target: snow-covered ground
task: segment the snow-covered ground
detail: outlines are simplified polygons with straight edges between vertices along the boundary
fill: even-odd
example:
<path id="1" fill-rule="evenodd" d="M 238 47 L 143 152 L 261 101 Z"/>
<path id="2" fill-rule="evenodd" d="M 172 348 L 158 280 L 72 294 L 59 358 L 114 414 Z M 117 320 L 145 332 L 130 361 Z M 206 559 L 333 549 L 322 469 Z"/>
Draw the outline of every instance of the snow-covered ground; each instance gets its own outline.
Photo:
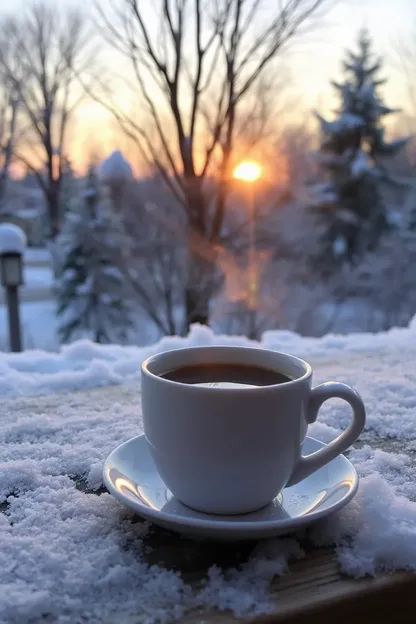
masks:
<path id="1" fill-rule="evenodd" d="M 56 351 L 59 347 L 59 341 L 57 333 L 56 305 L 52 294 L 53 280 L 53 274 L 50 255 L 48 250 L 40 248 L 26 248 L 24 256 L 24 282 L 19 293 L 21 305 L 21 321 L 23 348 L 28 349 L 39 348 L 50 351 Z M 8 330 L 7 309 L 5 303 L 5 290 L 0 286 L 0 351 L 8 351 Z"/>
<path id="2" fill-rule="evenodd" d="M 140 377 L 140 365 L 143 360 L 154 353 L 189 346 L 222 344 L 237 345 L 247 344 L 277 350 L 320 361 L 336 361 L 338 357 L 344 361 L 348 378 L 356 379 L 356 371 L 348 371 L 349 358 L 359 355 L 361 359 L 393 350 L 398 355 L 397 364 L 404 375 L 408 367 L 416 370 L 416 317 L 408 328 L 395 328 L 380 334 L 365 334 L 361 333 L 344 335 L 329 334 L 320 338 L 306 338 L 288 331 L 266 331 L 260 343 L 250 341 L 242 336 L 219 336 L 206 327 L 194 325 L 186 338 L 167 336 L 158 342 L 143 346 L 100 345 L 88 340 L 80 340 L 62 347 L 55 353 L 39 350 L 30 350 L 20 354 L 0 352 L 0 394 L 12 396 L 76 390 L 123 383 L 127 381 L 134 381 Z M 376 358 L 375 369 L 385 371 L 381 363 Z M 406 364 L 406 357 L 415 362 L 414 367 Z"/>
<path id="3" fill-rule="evenodd" d="M 45 248 L 27 247 L 24 253 L 24 259 L 25 263 L 32 266 L 37 264 L 40 265 L 45 265 L 49 266 L 51 263 L 51 256 L 49 250 Z"/>
<path id="4" fill-rule="evenodd" d="M 53 274 L 50 255 L 47 249 L 29 248 L 25 250 L 24 283 L 20 290 L 23 349 L 40 349 L 50 351 L 58 351 L 60 346 L 57 330 L 56 306 L 53 292 Z M 323 332 L 340 333 L 344 334 L 359 331 L 364 331 L 368 328 L 381 325 L 381 319 L 379 314 L 368 301 L 357 299 L 353 299 L 338 307 L 330 302 L 324 302 L 314 311 L 316 325 Z M 137 338 L 133 343 L 143 345 L 156 341 L 160 334 L 147 317 L 138 311 L 136 320 L 137 328 Z M 4 289 L 0 287 L 0 351 L 8 351 L 8 344 L 7 311 L 5 305 Z"/>
<path id="5" fill-rule="evenodd" d="M 51 260 L 49 252 L 45 249 L 31 248 L 25 250 L 23 265 L 24 283 L 20 289 L 22 301 L 37 301 L 41 299 L 45 300 L 52 298 L 53 273 Z M 4 303 L 4 295 L 3 288 L 0 288 L 0 303 Z"/>
<path id="6" fill-rule="evenodd" d="M 37 288 L 42 287 L 51 289 L 53 282 L 53 275 L 52 270 L 49 266 L 29 265 L 25 267 L 24 274 L 24 282 L 23 287 L 25 287 L 27 291 Z"/>
<path id="7" fill-rule="evenodd" d="M 22 302 L 48 301 L 54 298 L 52 291 L 54 279 L 51 260 L 49 252 L 45 249 L 38 249 L 28 248 L 25 253 L 24 262 L 24 283 L 21 289 L 21 298 Z"/>
<path id="8" fill-rule="evenodd" d="M 24 277 L 24 283 L 20 290 L 21 312 L 21 322 L 23 349 L 40 349 L 48 351 L 58 351 L 60 346 L 58 331 L 58 320 L 56 316 L 56 303 L 53 292 L 53 274 L 49 252 L 44 249 L 27 248 L 25 252 Z M 136 320 L 137 328 L 135 344 L 145 344 L 157 340 L 159 334 L 149 321 L 138 311 Z M 0 285 L 0 351 L 8 351 L 8 323 L 4 289 Z"/>
<path id="9" fill-rule="evenodd" d="M 388 373 L 379 361 L 380 355 L 393 350 L 397 355 L 396 367 L 403 375 L 416 369 L 416 316 L 408 328 L 394 328 L 385 333 L 371 334 L 360 333 L 345 335 L 329 334 L 321 338 L 309 338 L 287 331 L 265 331 L 261 342 L 254 342 L 240 336 L 219 336 L 206 326 L 193 325 L 187 338 L 168 336 L 157 342 L 144 346 L 99 345 L 88 340 L 81 340 L 62 347 L 55 353 L 39 350 L 29 350 L 20 354 L 0 352 L 0 394 L 10 396 L 76 390 L 118 384 L 139 379 L 141 362 L 152 354 L 185 346 L 212 345 L 252 345 L 286 352 L 317 361 L 335 361 L 339 358 L 345 362 L 345 369 L 349 379 L 356 379 L 358 371 L 348 371 L 350 357 L 372 358 L 373 354 L 377 356 L 374 362 L 375 372 Z"/>
<path id="10" fill-rule="evenodd" d="M 57 333 L 56 304 L 53 300 L 26 302 L 21 307 L 21 325 L 23 345 L 23 349 L 43 349 L 49 351 L 57 351 L 59 348 L 59 341 Z M 8 351 L 8 326 L 7 309 L 4 305 L 0 305 L 0 351 Z"/>
<path id="11" fill-rule="evenodd" d="M 114 447 L 142 431 L 139 366 L 144 358 L 158 351 L 192 345 L 215 344 L 251 344 L 245 338 L 216 336 L 207 328 L 195 326 L 187 338 L 168 338 L 147 347 L 102 346 L 86 341 L 77 342 L 55 354 L 38 351 L 15 354 L 0 353 L 0 445 L 2 449 L 0 475 L 0 622 L 25 624 L 45 619 L 62 624 L 82 621 L 101 622 L 132 621 L 163 624 L 181 616 L 189 606 L 228 608 L 240 616 L 268 612 L 273 608 L 268 593 L 270 579 L 285 572 L 291 556 L 303 556 L 298 536 L 262 543 L 242 568 L 223 572 L 213 567 L 199 590 L 191 589 L 180 575 L 162 567 L 150 567 L 145 561 L 147 527 L 137 523 L 133 514 L 108 494 L 95 495 L 93 491 L 101 486 L 102 463 Z M 306 536 L 313 544 L 337 544 L 338 561 L 345 573 L 356 576 L 401 568 L 416 570 L 416 467 L 412 459 L 416 451 L 416 319 L 409 328 L 374 335 L 326 336 L 320 339 L 302 338 L 289 332 L 268 332 L 259 346 L 291 352 L 308 358 L 315 366 L 315 384 L 330 378 L 353 384 L 362 395 L 368 411 L 366 431 L 350 456 L 361 477 L 358 495 L 347 507 L 311 529 Z M 327 442 L 346 426 L 350 417 L 345 403 L 330 401 L 308 433 Z M 376 449 L 381 437 L 401 444 L 401 455 Z M 120 386 L 87 392 L 73 391 L 110 384 Z M 53 391 L 66 391 L 66 395 L 31 396 Z M 185 552 L 188 543 L 180 541 Z"/>

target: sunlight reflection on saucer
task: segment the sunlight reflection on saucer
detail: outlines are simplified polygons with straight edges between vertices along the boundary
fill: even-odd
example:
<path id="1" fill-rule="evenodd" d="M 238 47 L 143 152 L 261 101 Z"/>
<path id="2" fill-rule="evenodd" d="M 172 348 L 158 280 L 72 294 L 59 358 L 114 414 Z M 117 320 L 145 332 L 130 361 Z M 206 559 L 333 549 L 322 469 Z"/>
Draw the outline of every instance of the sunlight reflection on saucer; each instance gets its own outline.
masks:
<path id="1" fill-rule="evenodd" d="M 221 540 L 239 540 L 268 538 L 295 531 L 312 523 L 344 506 L 356 493 L 358 485 L 358 477 L 354 468 L 347 458 L 341 455 L 303 481 L 286 489 L 267 506 L 252 513 L 230 516 L 220 516 L 198 512 L 184 505 L 171 494 L 158 473 L 151 456 L 144 436 L 138 436 L 117 448 L 106 460 L 103 472 L 104 482 L 110 492 L 122 502 L 133 509 L 142 517 L 165 528 L 190 536 Z M 323 443 L 308 437 L 303 444 L 303 454 L 309 454 L 323 447 Z"/>

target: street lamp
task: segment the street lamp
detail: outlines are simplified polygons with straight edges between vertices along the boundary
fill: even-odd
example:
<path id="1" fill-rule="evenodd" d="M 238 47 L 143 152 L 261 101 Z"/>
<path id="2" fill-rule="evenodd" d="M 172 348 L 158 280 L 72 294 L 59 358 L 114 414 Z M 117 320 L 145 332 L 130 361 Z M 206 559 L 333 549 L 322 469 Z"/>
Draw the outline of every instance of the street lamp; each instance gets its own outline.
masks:
<path id="1" fill-rule="evenodd" d="M 14 224 L 5 223 L 0 225 L 0 277 L 2 286 L 5 288 L 6 292 L 8 312 L 9 334 L 10 349 L 14 352 L 21 352 L 21 337 L 18 287 L 23 284 L 23 270 L 22 255 L 27 244 L 26 236 L 22 229 Z"/>
<path id="2" fill-rule="evenodd" d="M 254 161 L 243 161 L 234 169 L 233 174 L 234 178 L 241 181 L 247 185 L 248 192 L 249 224 L 249 247 L 248 270 L 248 287 L 247 306 L 250 311 L 251 327 L 248 333 L 254 336 L 255 332 L 255 311 L 257 307 L 258 295 L 258 279 L 255 255 L 255 183 L 263 176 L 263 170 L 260 164 Z"/>

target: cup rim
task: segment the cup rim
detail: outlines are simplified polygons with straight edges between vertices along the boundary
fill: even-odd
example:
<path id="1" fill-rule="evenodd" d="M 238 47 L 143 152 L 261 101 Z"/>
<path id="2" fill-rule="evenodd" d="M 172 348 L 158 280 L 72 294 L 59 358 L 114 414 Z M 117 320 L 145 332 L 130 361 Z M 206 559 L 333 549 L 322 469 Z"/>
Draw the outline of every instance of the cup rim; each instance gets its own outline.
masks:
<path id="1" fill-rule="evenodd" d="M 252 347 L 236 345 L 207 345 L 205 346 L 194 346 L 162 351 L 146 358 L 141 365 L 141 373 L 146 375 L 151 378 L 167 384 L 185 388 L 189 391 L 201 391 L 229 393 L 242 392 L 264 391 L 275 390 L 278 388 L 287 388 L 301 382 L 308 380 L 312 375 L 312 367 L 307 361 L 286 352 L 269 349 L 265 349 L 261 347 Z M 212 351 L 220 349 L 227 350 L 236 352 L 240 351 L 261 352 L 265 352 L 290 359 L 303 368 L 304 372 L 300 376 L 281 383 L 264 386 L 243 387 L 232 387 L 202 386 L 175 381 L 164 378 L 150 370 L 149 366 L 161 357 L 176 353 L 203 351 Z"/>

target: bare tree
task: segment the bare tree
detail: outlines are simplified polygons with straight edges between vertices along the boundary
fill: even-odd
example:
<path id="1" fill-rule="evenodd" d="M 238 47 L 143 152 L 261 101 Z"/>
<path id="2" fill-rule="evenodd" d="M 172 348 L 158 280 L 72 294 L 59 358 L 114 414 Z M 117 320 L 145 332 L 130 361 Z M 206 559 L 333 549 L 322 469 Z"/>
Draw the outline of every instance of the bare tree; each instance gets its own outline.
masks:
<path id="1" fill-rule="evenodd" d="M 172 215 L 172 206 L 168 199 L 165 189 L 160 188 L 160 179 L 157 177 L 148 181 L 133 181 L 123 187 L 121 199 L 122 215 L 125 229 L 134 243 L 131 246 L 127 261 L 119 264 L 119 269 L 124 272 L 125 278 L 134 299 L 161 335 L 182 335 L 185 330 L 183 320 L 183 291 L 181 287 L 184 277 L 184 218 L 178 220 L 178 213 Z"/>
<path id="2" fill-rule="evenodd" d="M 66 148 L 67 132 L 74 111 L 84 96 L 83 90 L 77 87 L 77 77 L 91 67 L 92 53 L 90 49 L 91 35 L 83 14 L 43 1 L 32 4 L 14 17 L 3 18 L 0 23 L 0 71 L 17 94 L 24 126 L 21 139 L 15 147 L 15 157 L 36 175 L 38 182 L 44 193 L 50 224 L 50 232 L 53 239 L 60 230 L 60 199 Z M 19 71 L 16 71 L 15 57 L 19 58 Z"/>
<path id="3" fill-rule="evenodd" d="M 0 71 L 0 207 L 1 207 L 5 192 L 16 139 L 17 135 L 17 122 L 19 103 L 19 97 L 13 83 L 5 73 Z M 18 62 L 17 57 L 15 62 Z"/>
<path id="4" fill-rule="evenodd" d="M 18 99 L 13 96 L 13 91 L 7 88 L 7 83 L 0 92 L 0 207 L 5 193 L 6 184 L 9 176 L 9 171 L 12 159 L 15 135 L 16 133 L 16 124 L 18 108 Z"/>
<path id="5" fill-rule="evenodd" d="M 136 143 L 143 158 L 155 167 L 182 209 L 185 216 L 188 261 L 185 294 L 186 321 L 207 323 L 209 313 L 209 303 L 216 284 L 211 277 L 215 269 L 215 256 L 220 246 L 228 199 L 230 175 L 236 154 L 240 122 L 250 107 L 256 85 L 262 80 L 278 55 L 294 36 L 302 32 L 332 0 L 282 0 L 274 5 L 260 0 L 157 0 L 146 8 L 137 0 L 122 0 L 105 9 L 102 2 L 96 4 L 106 40 L 129 60 L 131 73 L 124 78 L 122 89 L 125 94 L 130 87 L 135 98 L 134 111 L 117 105 L 104 84 L 102 94 L 94 94 L 114 115 L 124 130 Z M 208 246 L 213 253 L 205 253 Z"/>

